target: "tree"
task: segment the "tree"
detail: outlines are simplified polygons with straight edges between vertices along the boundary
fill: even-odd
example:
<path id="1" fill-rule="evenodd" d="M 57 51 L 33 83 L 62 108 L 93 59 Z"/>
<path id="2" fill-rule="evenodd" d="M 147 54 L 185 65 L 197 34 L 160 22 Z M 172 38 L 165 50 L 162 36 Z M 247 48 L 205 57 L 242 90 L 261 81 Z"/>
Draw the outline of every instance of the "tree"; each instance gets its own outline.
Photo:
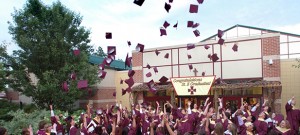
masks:
<path id="1" fill-rule="evenodd" d="M 106 52 L 105 54 L 102 48 L 102 47 L 99 46 L 97 50 L 92 54 L 95 55 L 102 57 L 106 57 L 107 56 Z"/>
<path id="2" fill-rule="evenodd" d="M 91 32 L 81 25 L 82 17 L 74 12 L 69 10 L 58 1 L 49 6 L 44 5 L 40 0 L 28 0 L 23 9 L 14 11 L 12 15 L 13 19 L 13 22 L 9 22 L 9 31 L 17 45 L 22 49 L 14 52 L 10 60 L 12 64 L 13 74 L 12 72 L 13 80 L 9 86 L 23 93 L 28 96 L 32 96 L 34 102 L 40 107 L 48 107 L 51 100 L 60 110 L 71 109 L 74 102 L 80 98 L 86 91 L 77 89 L 77 82 L 80 80 L 88 80 L 88 85 L 91 86 L 100 81 L 97 75 L 97 67 L 88 63 L 88 56 L 91 54 L 92 48 L 89 44 L 90 42 L 89 36 Z M 61 84 L 66 81 L 69 83 L 69 92 L 62 91 Z M 80 49 L 80 55 L 76 56 L 72 53 L 74 49 Z M 74 80 L 70 79 L 70 74 L 76 73 L 77 78 Z M 32 72 L 38 80 L 37 85 L 32 79 Z"/>

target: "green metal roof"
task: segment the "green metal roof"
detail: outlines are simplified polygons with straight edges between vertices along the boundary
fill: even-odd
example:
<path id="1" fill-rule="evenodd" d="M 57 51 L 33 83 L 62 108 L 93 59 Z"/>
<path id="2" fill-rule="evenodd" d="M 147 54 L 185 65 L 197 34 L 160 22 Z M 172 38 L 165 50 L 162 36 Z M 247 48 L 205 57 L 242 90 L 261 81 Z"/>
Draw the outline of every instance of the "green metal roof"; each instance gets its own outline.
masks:
<path id="1" fill-rule="evenodd" d="M 290 33 L 279 31 L 273 30 L 262 28 L 261 28 L 250 26 L 242 25 L 239 24 L 235 25 L 223 31 L 225 32 L 230 30 L 236 27 L 242 27 L 252 29 L 260 30 L 270 32 L 283 34 L 288 35 L 300 37 L 300 35 Z M 216 34 L 214 35 L 209 37 L 199 42 L 204 42 L 218 35 Z"/>
<path id="2" fill-rule="evenodd" d="M 114 60 L 110 65 L 109 67 L 116 70 L 128 70 L 132 68 L 130 67 L 126 67 L 125 69 L 125 62 L 118 60 Z M 102 63 L 105 58 L 103 57 L 98 56 L 94 55 L 90 55 L 92 56 L 89 56 L 89 61 L 90 63 L 98 65 Z"/>

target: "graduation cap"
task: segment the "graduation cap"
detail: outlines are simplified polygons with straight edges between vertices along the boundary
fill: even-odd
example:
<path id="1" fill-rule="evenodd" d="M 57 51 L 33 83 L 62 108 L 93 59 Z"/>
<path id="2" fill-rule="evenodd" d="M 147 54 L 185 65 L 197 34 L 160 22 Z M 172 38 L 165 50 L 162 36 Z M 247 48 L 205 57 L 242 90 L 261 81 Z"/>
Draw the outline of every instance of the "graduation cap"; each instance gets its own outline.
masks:
<path id="1" fill-rule="evenodd" d="M 204 47 L 207 51 L 210 47 L 209 45 L 205 45 Z"/>
<path id="2" fill-rule="evenodd" d="M 74 51 L 73 49 L 73 53 L 76 57 L 77 56 L 80 54 L 80 50 L 79 49 L 75 49 Z"/>
<path id="3" fill-rule="evenodd" d="M 165 84 L 168 80 L 168 78 L 164 76 L 162 76 L 159 80 L 159 81 L 161 84 Z"/>
<path id="4" fill-rule="evenodd" d="M 193 21 L 187 21 L 187 27 L 193 27 L 194 24 Z"/>
<path id="5" fill-rule="evenodd" d="M 197 0 L 199 4 L 202 4 L 204 0 Z"/>
<path id="6" fill-rule="evenodd" d="M 131 46 L 131 42 L 129 41 L 127 41 L 128 46 Z"/>
<path id="7" fill-rule="evenodd" d="M 166 20 L 163 25 L 164 27 L 165 28 L 166 28 L 170 25 Z"/>
<path id="8" fill-rule="evenodd" d="M 211 54 L 208 54 L 208 58 L 211 59 Z"/>
<path id="9" fill-rule="evenodd" d="M 215 81 L 215 84 L 220 84 L 221 83 L 221 79 L 219 78 L 218 77 Z"/>
<path id="10" fill-rule="evenodd" d="M 108 55 L 116 55 L 116 46 L 108 46 L 107 49 L 108 49 L 107 52 Z"/>
<path id="11" fill-rule="evenodd" d="M 220 38 L 218 41 L 218 44 L 223 45 L 224 43 L 224 39 Z"/>
<path id="12" fill-rule="evenodd" d="M 151 77 L 152 76 L 151 72 L 148 72 L 146 75 L 146 77 Z"/>
<path id="13" fill-rule="evenodd" d="M 225 34 L 224 33 L 223 31 L 218 29 L 218 34 L 217 34 L 219 38 L 223 38 L 221 37 Z"/>
<path id="14" fill-rule="evenodd" d="M 110 32 L 106 32 L 105 36 L 107 40 L 108 39 L 112 39 L 112 33 Z"/>
<path id="15" fill-rule="evenodd" d="M 173 1 L 174 0 L 169 0 L 169 3 L 172 3 Z"/>
<path id="16" fill-rule="evenodd" d="M 130 78 L 125 80 L 125 83 L 128 84 L 129 87 L 132 87 L 134 85 L 134 81 L 132 77 L 130 77 Z"/>
<path id="17" fill-rule="evenodd" d="M 177 29 L 178 25 L 178 20 L 177 23 L 172 26 Z"/>
<path id="18" fill-rule="evenodd" d="M 133 70 L 129 70 L 128 73 L 128 77 L 132 77 L 135 73 L 135 71 Z"/>
<path id="19" fill-rule="evenodd" d="M 188 59 L 191 59 L 193 57 L 189 54 L 187 54 Z"/>
<path id="20" fill-rule="evenodd" d="M 165 10 L 169 13 L 170 8 L 171 10 L 171 5 L 167 3 L 165 3 L 165 7 L 164 5 Z"/>
<path id="21" fill-rule="evenodd" d="M 104 70 L 105 65 L 103 63 L 99 65 L 99 70 Z"/>
<path id="22" fill-rule="evenodd" d="M 151 68 L 151 67 L 148 63 L 146 67 L 149 69 Z"/>
<path id="23" fill-rule="evenodd" d="M 112 63 L 113 59 L 107 56 L 104 60 L 103 63 L 104 64 L 108 66 Z"/>
<path id="24" fill-rule="evenodd" d="M 127 91 L 125 91 L 127 90 L 122 88 L 122 96 L 126 94 Z"/>
<path id="25" fill-rule="evenodd" d="M 131 93 L 132 90 L 131 87 L 127 87 L 129 88 L 126 88 L 126 91 L 129 93 Z"/>
<path id="26" fill-rule="evenodd" d="M 113 96 L 116 97 L 116 92 L 113 92 Z"/>
<path id="27" fill-rule="evenodd" d="M 78 80 L 77 87 L 78 89 L 87 88 L 88 86 L 88 81 L 86 80 L 80 80 L 79 82 Z"/>
<path id="28" fill-rule="evenodd" d="M 66 81 L 62 83 L 62 89 L 66 92 L 70 91 L 69 90 L 68 84 L 69 85 L 67 81 Z"/>
<path id="29" fill-rule="evenodd" d="M 157 67 L 153 67 L 154 72 L 157 73 L 158 73 L 158 71 Z"/>
<path id="30" fill-rule="evenodd" d="M 202 72 L 202 76 L 205 76 L 205 72 Z"/>
<path id="31" fill-rule="evenodd" d="M 169 53 L 166 53 L 164 57 L 164 58 L 168 59 L 169 57 Z"/>
<path id="32" fill-rule="evenodd" d="M 195 44 L 187 44 L 187 50 L 194 49 L 195 48 Z"/>
<path id="33" fill-rule="evenodd" d="M 70 76 L 71 79 L 74 80 L 76 79 L 76 74 L 74 73 L 73 72 Z"/>
<path id="34" fill-rule="evenodd" d="M 192 26 L 192 28 L 196 28 L 201 24 L 197 23 L 194 23 Z"/>
<path id="35" fill-rule="evenodd" d="M 125 69 L 127 65 L 127 67 L 130 67 L 131 65 L 131 59 L 133 58 L 129 57 L 128 56 L 128 52 L 125 60 Z"/>
<path id="36" fill-rule="evenodd" d="M 189 69 L 192 70 L 193 68 L 192 64 L 188 64 Z"/>
<path id="37" fill-rule="evenodd" d="M 124 80 L 122 78 L 120 81 L 120 84 L 123 84 Z"/>
<path id="38" fill-rule="evenodd" d="M 198 5 L 190 4 L 190 7 L 189 12 L 192 13 L 198 13 Z"/>
<path id="39" fill-rule="evenodd" d="M 200 36 L 200 32 L 198 30 L 194 30 L 193 32 L 196 37 Z"/>
<path id="40" fill-rule="evenodd" d="M 151 80 L 148 82 L 147 83 L 148 88 L 153 88 L 155 85 L 154 81 L 152 80 L 154 79 Z"/>
<path id="41" fill-rule="evenodd" d="M 103 70 L 99 70 L 98 75 L 98 77 L 104 79 L 107 73 L 107 72 Z"/>
<path id="42" fill-rule="evenodd" d="M 216 53 L 212 55 L 211 58 L 213 62 L 217 62 L 215 61 L 219 60 L 219 58 Z"/>
<path id="43" fill-rule="evenodd" d="M 160 36 L 164 36 L 165 35 L 166 36 L 167 35 L 166 28 L 165 30 L 162 26 L 160 29 Z"/>
<path id="44" fill-rule="evenodd" d="M 138 43 L 136 47 L 136 51 L 139 52 L 143 52 L 144 50 L 144 45 L 139 43 Z"/>
<path id="45" fill-rule="evenodd" d="M 236 44 L 234 44 L 232 48 L 233 51 L 236 52 L 238 51 L 238 45 Z"/>
<path id="46" fill-rule="evenodd" d="M 156 48 L 155 53 L 157 55 L 157 57 L 160 53 Z"/>
<path id="47" fill-rule="evenodd" d="M 133 3 L 139 6 L 142 6 L 145 0 L 134 0 L 134 2 Z"/>

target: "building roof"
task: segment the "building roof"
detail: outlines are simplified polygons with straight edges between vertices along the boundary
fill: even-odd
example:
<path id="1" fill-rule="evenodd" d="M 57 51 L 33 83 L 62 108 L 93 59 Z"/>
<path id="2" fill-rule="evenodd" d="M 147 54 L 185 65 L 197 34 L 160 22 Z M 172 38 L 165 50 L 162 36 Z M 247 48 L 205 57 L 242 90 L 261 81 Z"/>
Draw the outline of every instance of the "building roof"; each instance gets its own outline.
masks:
<path id="1" fill-rule="evenodd" d="M 273 30 L 269 29 L 261 28 L 250 26 L 243 25 L 237 24 L 229 28 L 224 30 L 224 32 L 228 31 L 234 28 L 239 27 L 247 28 L 251 29 L 260 30 L 272 33 L 277 33 L 293 36 L 300 37 L 300 35 L 296 34 L 289 33 L 280 31 Z M 199 42 L 204 42 L 218 35 L 216 34 L 214 35 L 213 35 Z"/>
<path id="2" fill-rule="evenodd" d="M 125 62 L 124 62 L 120 60 L 115 60 L 110 64 L 109 68 L 111 68 L 119 71 L 122 70 L 128 70 L 132 68 L 130 67 L 126 67 L 125 69 Z M 94 55 L 90 55 L 92 56 L 89 56 L 89 62 L 93 64 L 99 65 L 100 64 L 104 61 L 105 58 L 103 57 L 98 56 Z"/>

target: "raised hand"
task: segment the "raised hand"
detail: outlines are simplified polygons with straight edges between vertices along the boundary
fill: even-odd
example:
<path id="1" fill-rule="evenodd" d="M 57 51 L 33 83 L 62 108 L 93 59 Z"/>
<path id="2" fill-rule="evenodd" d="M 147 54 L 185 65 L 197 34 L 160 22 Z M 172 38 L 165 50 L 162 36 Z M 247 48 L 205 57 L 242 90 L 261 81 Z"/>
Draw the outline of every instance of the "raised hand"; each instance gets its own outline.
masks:
<path id="1" fill-rule="evenodd" d="M 52 109 L 53 111 L 53 109 L 52 105 L 49 105 L 51 111 Z"/>

